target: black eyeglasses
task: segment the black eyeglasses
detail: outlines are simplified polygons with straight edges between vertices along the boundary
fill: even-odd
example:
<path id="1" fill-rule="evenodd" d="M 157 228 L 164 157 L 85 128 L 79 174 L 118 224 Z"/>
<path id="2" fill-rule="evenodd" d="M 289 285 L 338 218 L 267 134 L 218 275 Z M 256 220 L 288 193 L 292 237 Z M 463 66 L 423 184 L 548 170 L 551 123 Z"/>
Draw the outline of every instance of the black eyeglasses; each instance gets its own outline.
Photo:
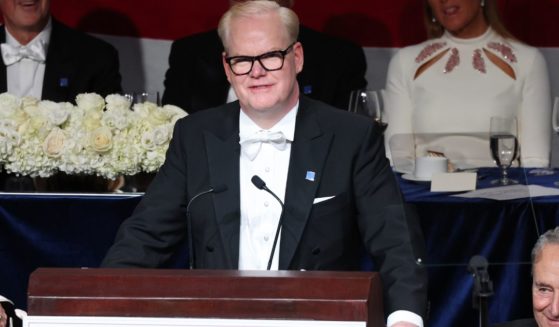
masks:
<path id="1" fill-rule="evenodd" d="M 283 66 L 285 57 L 293 48 L 295 42 L 290 45 L 284 50 L 280 50 L 267 52 L 258 56 L 240 56 L 226 57 L 225 60 L 230 67 L 232 71 L 235 75 L 245 75 L 250 73 L 253 67 L 255 61 L 258 61 L 263 68 L 267 71 L 274 71 L 281 70 Z"/>

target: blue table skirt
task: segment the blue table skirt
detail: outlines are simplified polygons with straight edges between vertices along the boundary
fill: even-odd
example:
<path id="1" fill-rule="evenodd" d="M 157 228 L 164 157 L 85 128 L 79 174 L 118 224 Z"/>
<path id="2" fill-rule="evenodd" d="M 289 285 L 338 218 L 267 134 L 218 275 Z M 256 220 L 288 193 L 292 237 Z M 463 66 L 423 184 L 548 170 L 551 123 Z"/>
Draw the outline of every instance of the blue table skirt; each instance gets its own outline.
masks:
<path id="1" fill-rule="evenodd" d="M 398 177 L 405 199 L 417 207 L 427 246 L 427 256 L 424 261 L 428 268 L 430 281 L 429 293 L 430 303 L 430 317 L 427 326 L 473 326 L 477 320 L 477 312 L 473 310 L 471 298 L 472 278 L 467 271 L 468 260 L 474 255 L 483 254 L 491 264 L 489 272 L 495 286 L 495 294 L 490 300 L 490 319 L 492 323 L 504 321 L 515 318 L 530 317 L 531 309 L 530 251 L 540 232 L 556 226 L 559 197 L 526 198 L 517 200 L 501 201 L 455 198 L 449 194 L 429 192 L 429 185 L 405 181 Z M 26 291 L 29 274 L 38 267 L 97 267 L 112 243 L 118 227 L 125 218 L 129 216 L 141 197 L 114 196 L 46 195 L 9 195 L 0 193 L 0 294 L 12 299 L 21 308 L 26 309 Z M 559 178 L 559 174 L 540 177 L 531 175 L 522 169 L 513 169 L 511 175 L 522 182 L 550 186 Z M 487 187 L 498 171 L 492 169 L 484 169 L 479 172 L 478 188 Z M 186 248 L 176 261 L 175 267 L 187 267 Z M 364 267 L 371 267 L 370 263 L 364 258 Z"/>

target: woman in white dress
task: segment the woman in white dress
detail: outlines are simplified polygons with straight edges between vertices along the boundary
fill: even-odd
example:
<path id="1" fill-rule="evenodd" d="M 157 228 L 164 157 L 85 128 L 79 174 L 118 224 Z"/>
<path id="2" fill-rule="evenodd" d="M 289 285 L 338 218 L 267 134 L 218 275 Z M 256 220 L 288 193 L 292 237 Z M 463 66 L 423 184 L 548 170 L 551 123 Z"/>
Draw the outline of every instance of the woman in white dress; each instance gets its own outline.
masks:
<path id="1" fill-rule="evenodd" d="M 544 58 L 539 51 L 516 40 L 503 26 L 499 19 L 496 0 L 425 0 L 426 25 L 430 39 L 420 44 L 400 49 L 392 59 L 389 67 L 385 95 L 386 118 L 388 123 L 386 134 L 387 154 L 397 170 L 410 171 L 415 157 L 427 155 L 431 152 L 442 153 L 457 167 L 494 166 L 489 149 L 490 116 L 517 117 L 521 164 L 526 167 L 546 167 L 549 163 L 551 135 L 550 121 L 551 101 L 548 72 Z"/>

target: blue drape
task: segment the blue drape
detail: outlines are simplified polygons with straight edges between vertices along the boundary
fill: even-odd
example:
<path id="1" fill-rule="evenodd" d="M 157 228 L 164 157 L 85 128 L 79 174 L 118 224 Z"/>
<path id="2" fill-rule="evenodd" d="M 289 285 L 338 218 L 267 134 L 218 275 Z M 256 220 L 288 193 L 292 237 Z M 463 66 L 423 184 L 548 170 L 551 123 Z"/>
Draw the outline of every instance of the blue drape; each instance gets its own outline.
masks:
<path id="1" fill-rule="evenodd" d="M 485 256 L 490 263 L 489 272 L 495 287 L 495 294 L 489 301 L 490 322 L 494 323 L 531 316 L 531 297 L 530 252 L 540 232 L 556 226 L 559 197 L 526 198 L 507 201 L 455 198 L 450 194 L 429 192 L 429 185 L 409 182 L 398 177 L 406 201 L 416 206 L 427 245 L 427 257 L 423 259 L 429 273 L 429 284 L 430 315 L 427 325 L 444 327 L 451 326 L 473 326 L 477 321 L 477 312 L 472 309 L 472 279 L 467 270 L 468 261 L 473 255 L 480 254 Z M 0 193 L 0 294 L 13 299 L 18 307 L 26 309 L 26 292 L 29 274 L 38 267 L 97 267 L 113 241 L 118 227 L 123 220 L 130 215 L 140 198 L 123 196 L 37 195 L 12 195 Z M 552 187 L 554 181 L 559 179 L 559 175 L 536 177 L 521 169 L 514 169 L 511 175 L 524 183 L 528 182 Z M 488 187 L 490 180 L 497 176 L 497 170 L 485 169 L 479 172 L 478 188 Z M 175 261 L 174 267 L 186 267 L 187 260 L 185 248 Z"/>

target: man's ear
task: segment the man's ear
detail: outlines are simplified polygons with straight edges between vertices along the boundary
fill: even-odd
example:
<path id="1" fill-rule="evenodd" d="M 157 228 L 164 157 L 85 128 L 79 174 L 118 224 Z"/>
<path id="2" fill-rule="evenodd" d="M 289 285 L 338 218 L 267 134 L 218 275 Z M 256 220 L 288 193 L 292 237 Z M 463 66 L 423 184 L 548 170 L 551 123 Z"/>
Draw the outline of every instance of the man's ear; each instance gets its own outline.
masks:
<path id="1" fill-rule="evenodd" d="M 231 83 L 231 76 L 232 72 L 231 72 L 230 68 L 225 59 L 227 56 L 226 52 L 222 52 L 222 62 L 223 66 L 228 82 Z"/>
<path id="2" fill-rule="evenodd" d="M 304 62 L 304 53 L 302 44 L 300 42 L 296 42 L 293 47 L 294 56 L 295 58 L 296 72 L 299 73 L 303 70 Z"/>

